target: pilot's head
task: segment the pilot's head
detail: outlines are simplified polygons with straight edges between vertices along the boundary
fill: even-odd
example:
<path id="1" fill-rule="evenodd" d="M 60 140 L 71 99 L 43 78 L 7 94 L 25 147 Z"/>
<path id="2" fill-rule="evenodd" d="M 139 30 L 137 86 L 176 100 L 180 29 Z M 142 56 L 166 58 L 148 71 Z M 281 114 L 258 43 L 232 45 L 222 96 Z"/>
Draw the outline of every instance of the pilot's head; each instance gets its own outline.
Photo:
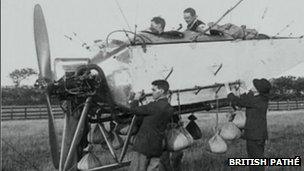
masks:
<path id="1" fill-rule="evenodd" d="M 164 19 L 160 17 L 154 17 L 153 19 L 152 17 L 151 23 L 150 30 L 155 33 L 159 33 L 159 34 L 163 32 L 166 24 Z"/>
<path id="2" fill-rule="evenodd" d="M 152 95 L 154 100 L 159 100 L 159 99 L 167 97 L 167 94 L 169 90 L 169 83 L 165 80 L 156 80 L 151 83 L 152 85 Z"/>
<path id="3" fill-rule="evenodd" d="M 191 24 L 197 17 L 196 12 L 193 8 L 189 8 L 185 9 L 183 13 L 184 13 L 184 19 L 187 24 Z"/>

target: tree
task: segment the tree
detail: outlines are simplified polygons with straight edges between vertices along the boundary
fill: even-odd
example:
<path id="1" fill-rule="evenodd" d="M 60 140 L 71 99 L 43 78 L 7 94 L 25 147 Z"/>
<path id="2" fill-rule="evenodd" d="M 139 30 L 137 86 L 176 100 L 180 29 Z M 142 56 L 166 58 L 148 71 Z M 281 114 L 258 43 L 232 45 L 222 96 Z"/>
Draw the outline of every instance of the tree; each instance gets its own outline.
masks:
<path id="1" fill-rule="evenodd" d="M 282 77 L 274 79 L 271 80 L 273 87 L 270 94 L 272 96 L 270 96 L 272 100 L 285 100 L 289 99 L 300 98 L 304 97 L 304 77 L 298 77 L 298 78 L 291 76 L 287 76 L 289 77 Z"/>
<path id="2" fill-rule="evenodd" d="M 304 77 L 299 77 L 299 79 L 298 77 L 296 81 L 295 79 L 294 88 L 296 92 L 297 97 L 303 97 L 304 95 Z"/>
<path id="3" fill-rule="evenodd" d="M 27 78 L 32 75 L 37 75 L 37 72 L 31 68 L 23 68 L 21 69 L 16 69 L 9 74 L 9 76 L 12 80 L 15 86 L 15 87 L 19 87 L 22 80 L 26 79 Z"/>

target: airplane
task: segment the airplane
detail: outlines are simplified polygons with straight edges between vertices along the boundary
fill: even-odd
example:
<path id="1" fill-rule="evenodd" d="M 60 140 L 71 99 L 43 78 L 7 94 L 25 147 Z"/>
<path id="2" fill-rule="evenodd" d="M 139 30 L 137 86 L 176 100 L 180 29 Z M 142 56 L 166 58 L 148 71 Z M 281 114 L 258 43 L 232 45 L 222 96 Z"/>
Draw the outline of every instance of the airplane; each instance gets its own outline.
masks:
<path id="1" fill-rule="evenodd" d="M 201 34 L 189 31 L 181 32 L 175 31 L 165 36 L 156 35 L 146 32 L 137 33 L 124 30 L 117 30 L 112 32 L 107 36 L 105 46 L 95 55 L 89 58 L 57 58 L 54 62 L 54 72 L 51 68 L 50 51 L 46 24 L 41 7 L 38 3 L 34 9 L 34 36 L 39 69 L 39 78 L 35 85 L 43 91 L 47 100 L 49 139 L 52 160 L 55 168 L 61 170 L 76 170 L 75 166 L 79 157 L 77 151 L 82 149 L 79 144 L 84 135 L 84 128 L 87 123 L 97 123 L 113 158 L 117 162 L 110 165 L 101 166 L 89 170 L 103 170 L 123 167 L 131 163 L 124 159 L 129 143 L 135 118 L 131 115 L 118 112 L 119 104 L 129 108 L 129 100 L 133 93 L 143 90 L 147 92 L 144 104 L 151 101 L 150 82 L 157 79 L 165 79 L 170 83 L 171 95 L 171 104 L 174 108 L 176 114 L 183 114 L 229 106 L 226 99 L 227 93 L 223 85 L 228 82 L 234 92 L 239 92 L 238 86 L 251 86 L 253 78 L 272 78 L 304 61 L 304 47 L 303 37 L 278 37 L 256 38 L 248 40 L 235 39 L 228 35 L 215 35 Z M 127 118 L 132 118 L 124 144 L 119 157 L 117 155 L 106 135 L 105 122 L 114 121 Z M 56 98 L 61 101 L 65 119 L 60 154 L 51 105 L 51 98 Z M 135 38 L 129 42 L 118 40 L 110 40 L 111 35 L 118 32 L 131 34 Z"/>

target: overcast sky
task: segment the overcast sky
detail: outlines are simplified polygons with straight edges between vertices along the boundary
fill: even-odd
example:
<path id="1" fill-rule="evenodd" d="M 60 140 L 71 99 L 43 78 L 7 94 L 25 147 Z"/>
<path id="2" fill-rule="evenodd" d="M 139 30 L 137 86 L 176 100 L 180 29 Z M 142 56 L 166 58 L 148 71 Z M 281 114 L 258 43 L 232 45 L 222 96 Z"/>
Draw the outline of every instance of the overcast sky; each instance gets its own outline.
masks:
<path id="1" fill-rule="evenodd" d="M 91 42 L 97 39 L 105 39 L 106 35 L 110 32 L 117 29 L 128 29 L 127 24 L 134 30 L 134 25 L 137 24 L 139 30 L 148 27 L 150 19 L 154 16 L 161 16 L 167 20 L 166 31 L 178 26 L 179 22 L 186 26 L 182 16 L 182 11 L 188 7 L 192 7 L 196 9 L 200 19 L 206 22 L 216 21 L 224 12 L 235 4 L 237 0 L 162 0 L 117 0 L 123 12 L 127 19 L 126 23 L 115 0 L 40 0 L 1 0 L 1 85 L 11 85 L 12 83 L 8 76 L 9 73 L 15 69 L 29 67 L 38 70 L 34 44 L 33 29 L 33 10 L 36 3 L 41 4 L 46 20 L 50 41 L 52 59 L 59 57 L 90 57 L 91 53 L 81 47 L 81 42 Z M 274 35 L 279 32 L 281 36 L 299 36 L 304 35 L 304 12 L 303 8 L 304 4 L 304 0 L 244 0 L 237 8 L 222 20 L 220 24 L 229 22 L 239 25 L 243 24 L 250 28 L 254 28 L 263 33 Z M 304 63 L 291 71 L 294 75 L 300 75 L 304 73 Z M 66 35 L 71 36 L 74 31 L 78 36 L 74 41 L 70 41 L 63 36 Z M 290 27 L 286 27 L 289 23 Z"/>

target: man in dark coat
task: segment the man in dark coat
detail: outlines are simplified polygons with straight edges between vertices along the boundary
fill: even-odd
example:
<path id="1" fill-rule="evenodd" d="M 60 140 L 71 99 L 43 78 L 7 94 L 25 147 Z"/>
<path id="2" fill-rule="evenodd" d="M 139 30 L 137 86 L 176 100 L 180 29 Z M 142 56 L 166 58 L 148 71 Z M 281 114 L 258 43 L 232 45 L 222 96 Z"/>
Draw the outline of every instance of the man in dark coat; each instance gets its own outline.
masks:
<path id="1" fill-rule="evenodd" d="M 173 115 L 173 108 L 169 103 L 167 98 L 167 94 L 169 89 L 169 85 L 167 81 L 163 80 L 156 80 L 152 82 L 152 94 L 154 101 L 149 103 L 150 104 L 139 106 L 133 104 L 138 102 L 141 98 L 141 94 L 136 94 L 134 99 L 129 110 L 131 113 L 142 117 L 142 122 L 138 132 L 135 138 L 133 146 L 134 153 L 129 170 L 134 171 L 157 170 L 161 170 L 160 157 L 164 150 L 164 145 L 165 131 L 170 120 Z"/>
<path id="2" fill-rule="evenodd" d="M 244 138 L 246 139 L 246 143 L 247 153 L 249 158 L 264 158 L 264 152 L 265 142 L 268 137 L 267 128 L 267 118 L 266 113 L 267 113 L 269 97 L 268 97 L 271 87 L 271 85 L 269 81 L 265 79 L 253 79 L 253 88 L 247 93 L 243 94 L 238 97 L 231 93 L 229 85 L 225 84 L 228 94 L 228 100 L 234 104 L 238 106 L 246 108 L 246 123 L 244 129 Z M 264 167 L 251 167 L 250 170 L 264 170 Z"/>

